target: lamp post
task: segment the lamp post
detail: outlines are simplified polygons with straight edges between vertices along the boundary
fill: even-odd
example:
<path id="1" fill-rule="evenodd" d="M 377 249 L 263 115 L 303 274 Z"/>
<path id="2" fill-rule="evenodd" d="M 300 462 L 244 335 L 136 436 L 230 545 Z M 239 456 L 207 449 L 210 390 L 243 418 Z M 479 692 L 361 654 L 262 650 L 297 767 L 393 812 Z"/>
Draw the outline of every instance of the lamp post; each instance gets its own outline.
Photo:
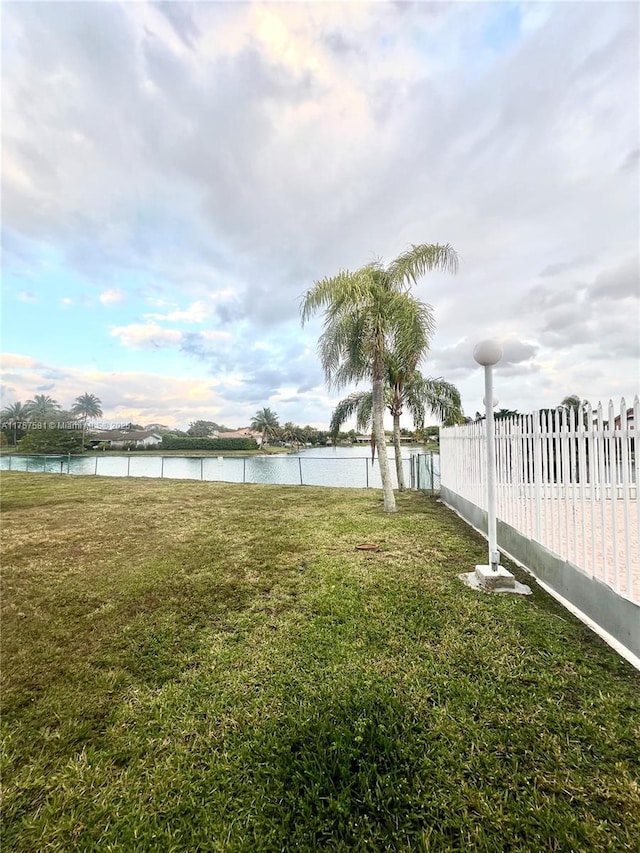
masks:
<path id="1" fill-rule="evenodd" d="M 496 341 L 484 340 L 476 345 L 473 352 L 474 360 L 484 368 L 485 390 L 484 398 L 486 417 L 486 439 L 487 481 L 487 527 L 489 558 L 489 566 L 476 566 L 476 574 L 481 583 L 488 588 L 513 586 L 514 580 L 513 575 L 499 566 L 500 556 L 497 545 L 496 494 L 496 471 L 495 432 L 493 408 L 494 403 L 493 384 L 493 366 L 499 362 L 503 354 L 502 348 Z"/>

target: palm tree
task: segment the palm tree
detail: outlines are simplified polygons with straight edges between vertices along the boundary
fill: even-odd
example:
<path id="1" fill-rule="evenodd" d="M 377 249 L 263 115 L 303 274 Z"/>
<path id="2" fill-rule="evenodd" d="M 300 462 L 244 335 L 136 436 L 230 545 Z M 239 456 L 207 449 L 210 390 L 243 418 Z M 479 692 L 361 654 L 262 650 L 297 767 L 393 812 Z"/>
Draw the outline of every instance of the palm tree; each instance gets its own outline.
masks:
<path id="1" fill-rule="evenodd" d="M 305 443 L 311 443 L 311 441 L 314 436 L 318 431 L 315 427 L 307 424 L 302 428 L 301 432 L 304 439 Z"/>
<path id="2" fill-rule="evenodd" d="M 28 418 L 32 421 L 36 421 L 45 422 L 58 417 L 61 407 L 57 402 L 47 395 L 40 394 L 35 396 L 32 400 L 28 400 L 25 406 Z"/>
<path id="3" fill-rule="evenodd" d="M 3 422 L 7 422 L 13 425 L 13 445 L 17 445 L 18 424 L 27 421 L 29 414 L 28 406 L 24 405 L 19 401 L 4 408 L 0 416 Z"/>
<path id="4" fill-rule="evenodd" d="M 374 440 L 377 447 L 383 490 L 384 511 L 394 512 L 396 508 L 391 481 L 384 432 L 384 388 L 388 354 L 393 351 L 402 365 L 410 363 L 414 350 L 425 352 L 432 326 L 431 310 L 427 305 L 411 297 L 407 290 L 428 270 L 440 269 L 454 272 L 457 268 L 457 255 L 449 245 L 422 244 L 413 246 L 385 267 L 377 260 L 355 271 L 341 271 L 335 277 L 318 280 L 302 299 L 301 312 L 303 324 L 321 309 L 324 313 L 324 330 L 319 340 L 318 349 L 328 385 L 338 388 L 365 380 L 372 381 L 372 415 Z"/>
<path id="5" fill-rule="evenodd" d="M 443 421 L 458 418 L 461 410 L 460 395 L 456 387 L 442 379 L 425 378 L 417 370 L 403 384 L 389 382 L 385 390 L 385 403 L 393 418 L 393 424 L 395 459 L 399 490 L 403 492 L 406 488 L 404 476 L 400 438 L 400 417 L 405 406 L 411 414 L 416 428 L 423 429 L 426 411 L 429 410 Z M 365 431 L 372 421 L 372 392 L 353 393 L 338 403 L 333 413 L 330 427 L 335 436 L 350 416 L 356 415 L 356 429 Z"/>
<path id="6" fill-rule="evenodd" d="M 413 418 L 415 426 L 424 427 L 425 407 L 444 422 L 458 420 L 461 413 L 461 403 L 459 391 L 452 385 L 441 378 L 433 379 L 423 377 L 417 368 L 419 363 L 426 355 L 429 347 L 431 335 L 435 327 L 432 312 L 429 307 L 427 322 L 425 326 L 426 334 L 421 333 L 416 335 L 408 352 L 404 355 L 394 352 L 390 354 L 387 360 L 387 379 L 391 392 L 391 401 L 390 410 L 393 420 L 396 468 L 399 490 L 404 491 L 406 487 L 404 479 L 400 440 L 400 417 L 406 404 Z"/>
<path id="7" fill-rule="evenodd" d="M 557 409 L 561 411 L 565 410 L 570 417 L 574 411 L 575 413 L 575 418 L 577 419 L 581 410 L 586 424 L 587 420 L 586 410 L 589 405 L 589 400 L 583 400 L 577 395 L 569 395 L 562 400 Z"/>
<path id="8" fill-rule="evenodd" d="M 494 420 L 501 420 L 517 418 L 523 417 L 520 412 L 516 410 L 510 410 L 506 408 L 501 408 L 494 413 Z"/>
<path id="9" fill-rule="evenodd" d="M 581 416 L 584 427 L 589 427 L 589 416 L 588 412 L 589 400 L 583 400 L 577 395 L 570 395 L 565 397 L 557 408 L 560 416 L 566 410 L 566 417 L 570 424 L 574 421 L 577 425 Z"/>
<path id="10" fill-rule="evenodd" d="M 72 408 L 73 414 L 83 416 L 82 427 L 82 447 L 84 450 L 84 440 L 87 420 L 89 417 L 96 418 L 100 417 L 104 414 L 101 408 L 101 400 L 92 394 L 87 393 L 77 397 Z"/>
<path id="11" fill-rule="evenodd" d="M 277 414 L 273 412 L 270 408 L 266 407 L 261 410 L 257 411 L 255 416 L 251 420 L 250 424 L 251 428 L 262 433 L 261 446 L 266 446 L 269 438 L 277 435 L 279 428 L 279 422 Z"/>
<path id="12" fill-rule="evenodd" d="M 415 370 L 400 382 L 396 382 L 393 388 L 391 413 L 393 417 L 396 466 L 399 488 L 402 492 L 406 487 L 402 462 L 400 438 L 400 420 L 405 404 L 411 415 L 415 426 L 423 428 L 427 409 L 444 423 L 459 421 L 461 413 L 461 400 L 459 391 L 454 385 L 441 378 L 426 378 L 417 370 Z"/>
<path id="13" fill-rule="evenodd" d="M 581 398 L 577 395 L 569 395 L 563 399 L 558 408 L 573 409 L 578 410 L 583 404 Z"/>
<path id="14" fill-rule="evenodd" d="M 286 422 L 283 426 L 281 432 L 281 437 L 283 441 L 291 443 L 295 448 L 305 443 L 304 429 L 291 422 Z"/>

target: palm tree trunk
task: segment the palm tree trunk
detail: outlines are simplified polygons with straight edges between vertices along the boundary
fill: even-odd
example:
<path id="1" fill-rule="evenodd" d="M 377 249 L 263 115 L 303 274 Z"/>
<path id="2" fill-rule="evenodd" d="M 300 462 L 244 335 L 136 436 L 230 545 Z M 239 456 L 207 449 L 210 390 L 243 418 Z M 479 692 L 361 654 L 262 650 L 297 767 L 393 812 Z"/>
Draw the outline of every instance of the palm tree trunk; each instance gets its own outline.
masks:
<path id="1" fill-rule="evenodd" d="M 402 460 L 400 437 L 400 415 L 394 412 L 393 417 L 393 429 L 394 439 L 395 459 L 397 476 L 398 488 L 401 492 L 406 490 Z"/>
<path id="2" fill-rule="evenodd" d="M 373 410 L 372 414 L 373 426 L 373 432 L 378 451 L 378 458 L 381 476 L 383 493 L 383 508 L 385 512 L 396 512 L 395 498 L 392 485 L 384 431 L 384 380 L 381 376 L 373 379 Z"/>

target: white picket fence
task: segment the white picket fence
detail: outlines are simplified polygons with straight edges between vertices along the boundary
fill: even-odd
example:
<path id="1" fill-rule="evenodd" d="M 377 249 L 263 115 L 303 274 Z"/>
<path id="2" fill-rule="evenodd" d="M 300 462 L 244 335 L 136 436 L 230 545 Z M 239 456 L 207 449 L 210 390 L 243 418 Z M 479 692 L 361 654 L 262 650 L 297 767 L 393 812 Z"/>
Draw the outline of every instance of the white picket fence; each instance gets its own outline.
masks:
<path id="1" fill-rule="evenodd" d="M 632 409 L 628 409 L 623 398 L 618 413 L 610 401 L 606 415 L 601 403 L 595 409 L 589 405 L 580 410 L 543 411 L 516 418 L 496 421 L 497 517 L 550 551 L 607 584 L 619 594 L 640 605 L 640 550 L 638 536 L 640 520 L 638 440 L 640 433 L 640 403 L 636 395 Z M 441 484 L 482 509 L 487 509 L 485 421 L 443 429 L 440 434 Z"/>

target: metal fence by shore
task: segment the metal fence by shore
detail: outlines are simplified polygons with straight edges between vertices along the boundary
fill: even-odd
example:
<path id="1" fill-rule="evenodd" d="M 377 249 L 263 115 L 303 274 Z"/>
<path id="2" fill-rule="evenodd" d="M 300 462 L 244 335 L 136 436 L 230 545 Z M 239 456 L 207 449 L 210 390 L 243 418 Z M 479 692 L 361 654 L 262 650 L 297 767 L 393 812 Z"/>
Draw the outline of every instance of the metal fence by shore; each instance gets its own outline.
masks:
<path id="1" fill-rule="evenodd" d="M 0 469 L 36 473 L 125 477 L 146 477 L 166 479 L 190 479 L 238 483 L 258 483 L 288 485 L 311 485 L 362 488 L 381 488 L 378 460 L 365 455 L 339 456 L 320 455 L 310 452 L 297 454 L 258 456 L 195 457 L 167 456 L 153 454 L 135 455 L 108 453 L 92 456 L 48 455 L 28 456 L 8 454 L 0 458 Z M 406 484 L 431 494 L 439 488 L 438 453 L 413 453 L 403 461 Z M 397 487 L 395 465 L 390 464 L 393 486 Z"/>

